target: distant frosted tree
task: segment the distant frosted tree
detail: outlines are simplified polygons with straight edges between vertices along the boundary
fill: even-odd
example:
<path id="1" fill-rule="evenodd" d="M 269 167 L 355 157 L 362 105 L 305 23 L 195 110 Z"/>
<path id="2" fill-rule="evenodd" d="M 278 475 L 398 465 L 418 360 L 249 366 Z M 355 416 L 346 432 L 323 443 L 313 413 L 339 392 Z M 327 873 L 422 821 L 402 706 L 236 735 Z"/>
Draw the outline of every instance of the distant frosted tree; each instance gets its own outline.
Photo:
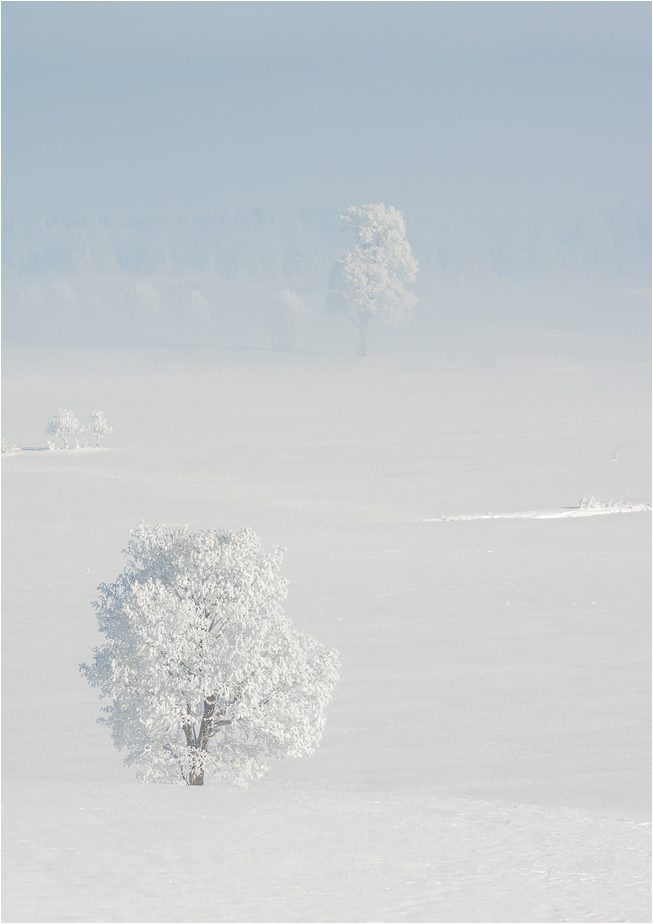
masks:
<path id="1" fill-rule="evenodd" d="M 99 447 L 101 439 L 113 431 L 106 420 L 103 412 L 95 410 L 89 416 L 87 426 L 83 429 L 96 437 L 96 448 Z"/>
<path id="2" fill-rule="evenodd" d="M 154 286 L 146 283 L 138 283 L 130 289 L 129 296 L 136 310 L 131 313 L 131 333 L 137 343 L 142 344 L 156 342 L 161 334 L 163 322 L 162 302 L 160 294 Z"/>
<path id="3" fill-rule="evenodd" d="M 208 299 L 197 289 L 193 289 L 188 297 L 183 300 L 183 324 L 186 342 L 201 345 L 205 345 L 209 336 L 211 316 Z"/>
<path id="4" fill-rule="evenodd" d="M 67 282 L 58 282 L 53 284 L 52 288 L 52 292 L 56 301 L 60 304 L 69 307 L 73 305 L 75 301 L 75 293 L 72 287 Z"/>
<path id="5" fill-rule="evenodd" d="M 289 289 L 283 289 L 275 298 L 271 308 L 271 317 L 274 348 L 292 350 L 296 348 L 297 326 L 310 314 L 310 309 L 306 302 L 294 291 Z"/>
<path id="6" fill-rule="evenodd" d="M 354 230 L 357 240 L 352 250 L 334 264 L 329 284 L 328 306 L 333 310 L 348 310 L 357 313 L 360 336 L 357 354 L 364 356 L 367 351 L 367 334 L 370 318 L 376 315 L 391 323 L 400 324 L 407 322 L 409 313 L 416 302 L 415 296 L 405 286 L 415 281 L 418 266 L 405 236 L 405 224 L 402 213 L 396 209 L 380 203 L 349 208 L 341 219 Z"/>
<path id="7" fill-rule="evenodd" d="M 46 434 L 55 436 L 61 439 L 63 449 L 68 449 L 69 440 L 77 435 L 82 429 L 79 422 L 71 410 L 60 408 L 55 416 L 54 420 L 47 425 Z"/>
<path id="8" fill-rule="evenodd" d="M 276 547 L 266 554 L 252 529 L 191 531 L 186 528 L 139 525 L 126 548 L 129 563 L 114 584 L 99 586 L 100 598 L 95 604 L 99 626 L 107 641 L 95 651 L 94 664 L 80 666 L 88 681 L 114 702 L 103 710 L 117 747 L 127 749 L 126 764 L 136 766 L 140 780 L 203 785 L 205 773 L 242 785 L 266 772 L 272 759 L 310 755 L 319 743 L 325 723 L 325 711 L 338 676 L 338 656 L 307 635 L 293 629 L 280 606 L 287 593 L 287 582 L 278 574 L 283 551 Z"/>

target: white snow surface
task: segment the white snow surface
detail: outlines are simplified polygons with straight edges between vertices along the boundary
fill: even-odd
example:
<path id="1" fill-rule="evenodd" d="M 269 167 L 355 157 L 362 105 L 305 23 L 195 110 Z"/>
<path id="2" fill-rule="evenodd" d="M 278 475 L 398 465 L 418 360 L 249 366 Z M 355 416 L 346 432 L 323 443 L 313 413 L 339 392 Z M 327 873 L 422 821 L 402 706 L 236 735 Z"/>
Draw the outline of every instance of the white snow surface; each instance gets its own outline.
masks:
<path id="1" fill-rule="evenodd" d="M 650 508 L 634 516 L 569 516 L 582 497 L 627 498 L 632 507 L 650 504 L 649 366 L 623 362 L 538 362 L 454 365 L 332 355 L 196 350 L 13 348 L 4 355 L 3 435 L 24 451 L 3 455 L 4 921 L 110 922 L 147 921 L 649 921 Z M 98 585 L 119 575 L 130 528 L 141 521 L 204 528 L 252 526 L 265 544 L 287 546 L 282 572 L 292 582 L 284 610 L 295 626 L 340 651 L 342 666 L 321 747 L 311 759 L 284 761 L 244 792 L 218 782 L 195 788 L 139 785 L 97 720 L 101 703 L 77 670 L 101 641 L 91 605 Z M 101 406 L 114 427 L 100 451 L 40 451 L 46 424 L 59 407 L 73 407 L 83 416 Z M 446 519 L 441 528 L 427 521 L 436 512 Z"/>

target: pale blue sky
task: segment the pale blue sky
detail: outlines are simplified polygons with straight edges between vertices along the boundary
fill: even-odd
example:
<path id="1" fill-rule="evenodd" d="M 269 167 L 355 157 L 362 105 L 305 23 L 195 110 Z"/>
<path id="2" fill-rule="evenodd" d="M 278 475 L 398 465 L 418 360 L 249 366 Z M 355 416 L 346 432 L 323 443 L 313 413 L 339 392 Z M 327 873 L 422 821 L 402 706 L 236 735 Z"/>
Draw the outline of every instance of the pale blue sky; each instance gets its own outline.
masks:
<path id="1" fill-rule="evenodd" d="M 259 205 L 284 213 L 307 207 L 342 209 L 353 203 L 385 200 L 421 226 L 446 214 L 486 218 L 525 209 L 538 211 L 647 206 L 650 198 L 650 4 L 646 2 L 318 2 L 266 3 L 250 2 L 6 2 L 2 4 L 3 88 L 3 200 L 5 220 L 94 218 L 121 220 L 133 217 L 214 214 Z"/>

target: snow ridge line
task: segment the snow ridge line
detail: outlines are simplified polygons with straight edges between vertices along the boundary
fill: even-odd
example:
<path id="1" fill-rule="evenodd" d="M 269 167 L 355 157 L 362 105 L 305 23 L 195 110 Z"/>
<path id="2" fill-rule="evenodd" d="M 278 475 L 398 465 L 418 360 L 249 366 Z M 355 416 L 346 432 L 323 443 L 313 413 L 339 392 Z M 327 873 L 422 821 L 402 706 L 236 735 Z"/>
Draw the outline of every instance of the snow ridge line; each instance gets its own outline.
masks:
<path id="1" fill-rule="evenodd" d="M 595 502 L 593 504 L 581 502 L 580 506 L 572 508 L 566 508 L 561 511 L 548 511 L 540 512 L 534 511 L 503 514 L 494 514 L 490 513 L 479 515 L 451 516 L 443 516 L 423 519 L 419 522 L 456 521 L 464 521 L 488 519 L 549 519 L 573 517 L 581 517 L 610 514 L 651 511 L 653 507 L 649 504 L 612 503 L 602 504 Z"/>

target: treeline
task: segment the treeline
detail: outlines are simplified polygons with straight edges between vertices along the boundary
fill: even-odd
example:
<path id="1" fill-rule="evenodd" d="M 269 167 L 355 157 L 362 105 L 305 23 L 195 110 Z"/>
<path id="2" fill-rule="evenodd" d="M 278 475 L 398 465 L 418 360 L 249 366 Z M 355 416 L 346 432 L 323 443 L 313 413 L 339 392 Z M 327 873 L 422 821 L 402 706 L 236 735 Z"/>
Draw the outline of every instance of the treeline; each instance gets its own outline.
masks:
<path id="1" fill-rule="evenodd" d="M 296 277 L 327 275 L 339 243 L 340 214 L 305 210 L 296 222 L 284 223 L 272 211 L 255 208 L 248 212 L 221 216 L 174 219 L 146 219 L 117 223 L 97 221 L 58 222 L 43 219 L 10 224 L 3 230 L 3 262 L 8 270 L 21 274 L 65 273 L 100 274 L 115 273 L 185 275 L 191 273 L 216 274 L 227 280 L 247 280 L 260 283 Z"/>
<path id="2" fill-rule="evenodd" d="M 332 262 L 349 246 L 336 210 L 307 209 L 294 219 L 282 218 L 270 210 L 256 208 L 249 211 L 213 217 L 145 219 L 122 222 L 96 221 L 61 222 L 42 219 L 8 224 L 3 230 L 3 262 L 6 273 L 22 275 L 41 274 L 215 274 L 225 279 L 264 284 L 318 287 L 326 283 Z M 622 208 L 548 214 L 528 212 L 480 217 L 462 213 L 427 216 L 406 214 L 408 239 L 424 273 L 445 284 L 465 283 L 493 276 L 521 279 L 592 275 L 635 278 L 648 278 L 651 262 L 651 217 L 649 209 Z"/>

